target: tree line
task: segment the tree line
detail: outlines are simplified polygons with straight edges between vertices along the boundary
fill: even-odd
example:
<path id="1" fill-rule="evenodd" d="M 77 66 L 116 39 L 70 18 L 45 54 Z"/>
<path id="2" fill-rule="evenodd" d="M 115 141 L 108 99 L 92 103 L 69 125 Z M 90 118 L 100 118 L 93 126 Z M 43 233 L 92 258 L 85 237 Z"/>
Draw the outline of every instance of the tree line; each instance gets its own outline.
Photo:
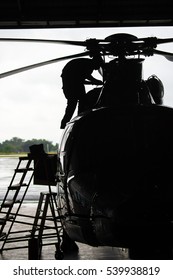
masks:
<path id="1" fill-rule="evenodd" d="M 44 139 L 40 139 L 24 140 L 20 138 L 16 137 L 11 138 L 13 139 L 2 141 L 4 142 L 0 143 L 0 153 L 8 154 L 15 153 L 26 153 L 30 152 L 29 147 L 36 144 L 43 144 L 45 153 L 46 152 L 57 152 L 58 146 L 58 144 L 55 145 L 50 141 Z"/>

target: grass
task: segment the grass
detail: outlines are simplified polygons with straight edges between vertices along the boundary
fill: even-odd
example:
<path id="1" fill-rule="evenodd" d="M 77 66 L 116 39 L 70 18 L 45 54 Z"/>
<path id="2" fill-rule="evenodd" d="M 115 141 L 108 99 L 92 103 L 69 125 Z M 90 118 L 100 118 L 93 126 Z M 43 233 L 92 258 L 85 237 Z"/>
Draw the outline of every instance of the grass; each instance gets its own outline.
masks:
<path id="1" fill-rule="evenodd" d="M 9 157 L 16 157 L 27 156 L 27 153 L 18 153 L 6 154 L 2 153 L 2 155 L 0 152 L 0 156 L 1 158 L 4 157 L 2 158 Z"/>
<path id="2" fill-rule="evenodd" d="M 14 158 L 18 157 L 16 158 L 20 157 L 29 155 L 27 154 L 29 153 L 12 153 L 8 154 L 4 153 L 0 153 L 0 158 L 4 158 L 6 157 L 10 158 L 9 157 Z M 52 154 L 53 155 L 58 153 L 56 152 L 50 152 L 47 154 L 51 155 Z"/>

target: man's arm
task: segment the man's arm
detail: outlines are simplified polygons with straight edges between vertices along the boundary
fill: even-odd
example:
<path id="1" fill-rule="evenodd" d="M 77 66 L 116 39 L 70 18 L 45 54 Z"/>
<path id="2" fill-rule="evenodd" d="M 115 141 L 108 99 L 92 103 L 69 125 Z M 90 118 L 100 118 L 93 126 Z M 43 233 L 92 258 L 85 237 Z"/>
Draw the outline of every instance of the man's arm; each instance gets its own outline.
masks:
<path id="1" fill-rule="evenodd" d="M 85 84 L 92 84 L 99 85 L 103 85 L 103 82 L 102 81 L 95 78 L 91 75 L 87 77 L 87 80 L 85 80 Z"/>

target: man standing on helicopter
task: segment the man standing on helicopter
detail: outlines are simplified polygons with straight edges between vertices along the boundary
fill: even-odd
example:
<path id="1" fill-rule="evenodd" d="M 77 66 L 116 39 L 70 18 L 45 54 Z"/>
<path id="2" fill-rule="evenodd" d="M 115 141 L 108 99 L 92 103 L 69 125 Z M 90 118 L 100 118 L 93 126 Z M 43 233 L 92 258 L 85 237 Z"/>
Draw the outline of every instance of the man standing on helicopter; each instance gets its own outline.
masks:
<path id="1" fill-rule="evenodd" d="M 103 62 L 100 56 L 97 56 L 91 59 L 85 58 L 81 58 L 72 60 L 66 64 L 62 71 L 62 76 L 61 74 L 62 79 L 63 89 L 64 94 L 67 100 L 67 105 L 63 119 L 62 119 L 60 128 L 62 129 L 65 128 L 67 122 L 70 121 L 71 117 L 72 117 L 75 110 L 78 102 L 79 102 L 78 109 L 78 113 L 80 113 L 86 110 L 87 108 L 87 102 L 85 88 L 85 84 L 89 83 L 92 84 L 98 85 L 102 85 L 103 83 L 102 81 L 95 78 L 91 75 L 94 70 L 98 70 L 101 66 Z"/>

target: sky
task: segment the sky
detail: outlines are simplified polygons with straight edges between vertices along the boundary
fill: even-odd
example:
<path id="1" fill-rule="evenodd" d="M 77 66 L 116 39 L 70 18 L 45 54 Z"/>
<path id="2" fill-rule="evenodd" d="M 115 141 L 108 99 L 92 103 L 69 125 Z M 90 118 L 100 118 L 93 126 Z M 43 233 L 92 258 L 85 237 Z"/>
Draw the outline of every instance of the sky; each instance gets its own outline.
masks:
<path id="1" fill-rule="evenodd" d="M 61 72 L 68 60 L 67 60 L 41 67 L 0 79 L 0 141 L 1 143 L 14 137 L 18 137 L 24 140 L 37 139 L 45 139 L 54 143 L 59 143 L 62 133 L 60 127 L 60 123 L 64 113 L 66 105 L 66 101 L 62 89 Z M 85 40 L 91 38 L 103 39 L 110 35 L 118 33 L 128 33 L 140 37 L 146 37 L 169 38 L 173 37 L 173 27 L 133 27 L 129 28 L 106 28 L 60 29 L 32 29 L 4 30 L 0 29 L 0 38 L 27 38 L 46 39 L 69 40 Z M 85 51 L 84 47 L 55 44 L 40 43 L 0 42 L 0 73 L 31 64 L 68 55 L 76 54 Z M 163 82 L 165 91 L 164 104 L 166 106 L 173 107 L 173 64 L 162 56 L 156 55 L 151 57 L 147 57 L 144 62 L 144 78 L 148 78 L 151 74 L 156 74 Z M 166 51 L 173 52 L 173 43 L 158 46 L 157 49 Z"/>

